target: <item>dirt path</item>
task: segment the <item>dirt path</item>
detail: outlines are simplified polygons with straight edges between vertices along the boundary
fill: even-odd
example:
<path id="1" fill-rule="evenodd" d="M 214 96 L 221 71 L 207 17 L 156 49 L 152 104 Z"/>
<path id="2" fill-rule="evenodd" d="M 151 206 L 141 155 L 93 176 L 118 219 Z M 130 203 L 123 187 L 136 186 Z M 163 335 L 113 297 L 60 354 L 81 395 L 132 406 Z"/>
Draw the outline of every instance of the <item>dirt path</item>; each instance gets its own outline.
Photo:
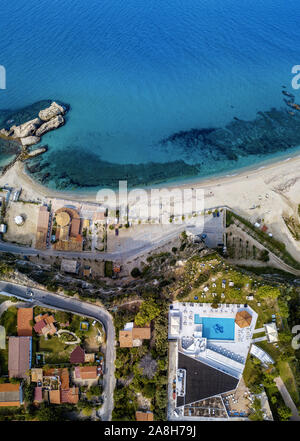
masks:
<path id="1" fill-rule="evenodd" d="M 296 406 L 293 401 L 281 377 L 276 377 L 274 380 L 282 396 L 285 403 L 292 411 L 292 415 L 290 419 L 292 421 L 300 421 L 300 418 L 299 413 Z"/>

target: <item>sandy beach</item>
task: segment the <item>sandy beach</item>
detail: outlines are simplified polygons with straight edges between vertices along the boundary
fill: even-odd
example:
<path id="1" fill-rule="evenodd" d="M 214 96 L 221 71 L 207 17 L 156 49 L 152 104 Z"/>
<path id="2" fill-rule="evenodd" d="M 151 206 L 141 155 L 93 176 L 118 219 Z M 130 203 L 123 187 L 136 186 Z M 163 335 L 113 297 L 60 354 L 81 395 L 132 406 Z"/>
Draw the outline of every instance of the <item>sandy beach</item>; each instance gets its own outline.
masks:
<path id="1" fill-rule="evenodd" d="M 288 250 L 296 258 L 300 258 L 300 243 L 293 239 L 282 218 L 282 214 L 295 215 L 298 209 L 300 189 L 300 157 L 294 157 L 250 171 L 244 171 L 236 175 L 209 179 L 197 183 L 167 186 L 169 189 L 176 188 L 203 188 L 205 197 L 204 204 L 205 208 L 211 208 L 226 205 L 253 221 L 260 217 L 268 226 L 274 236 L 285 242 Z M 22 198 L 27 200 L 40 201 L 51 198 L 59 198 L 80 201 L 96 202 L 96 192 L 85 192 L 87 193 L 53 191 L 35 182 L 24 170 L 24 163 L 16 162 L 0 179 L 0 186 L 8 185 L 12 187 L 22 187 Z"/>

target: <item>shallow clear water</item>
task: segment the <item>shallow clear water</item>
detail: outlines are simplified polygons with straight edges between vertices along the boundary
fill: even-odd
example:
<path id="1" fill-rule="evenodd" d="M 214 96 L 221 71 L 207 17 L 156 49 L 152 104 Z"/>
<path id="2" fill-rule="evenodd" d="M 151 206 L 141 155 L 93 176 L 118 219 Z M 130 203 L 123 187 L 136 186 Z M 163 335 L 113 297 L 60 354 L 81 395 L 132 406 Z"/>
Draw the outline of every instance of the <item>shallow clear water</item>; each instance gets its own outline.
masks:
<path id="1" fill-rule="evenodd" d="M 49 171 L 54 177 L 45 183 L 53 187 L 68 173 L 84 187 L 86 177 L 80 173 L 87 166 L 92 173 L 101 175 L 105 168 L 103 163 L 93 166 L 99 160 L 117 164 L 136 164 L 154 162 L 168 162 L 181 159 L 187 164 L 196 164 L 205 156 L 205 165 L 199 172 L 200 176 L 224 172 L 260 161 L 266 157 L 259 152 L 249 157 L 244 155 L 238 162 L 215 158 L 200 149 L 188 151 L 172 144 L 162 145 L 159 141 L 183 130 L 223 127 L 235 118 L 254 120 L 257 111 L 283 107 L 281 85 L 290 85 L 292 65 L 299 64 L 300 38 L 299 34 L 300 4 L 294 0 L 239 0 L 189 0 L 146 0 L 109 0 L 84 2 L 80 0 L 51 0 L 32 0 L 14 3 L 9 0 L 1 0 L 1 18 L 0 63 L 7 69 L 7 90 L 0 90 L 0 109 L 22 107 L 42 99 L 57 99 L 72 105 L 65 126 L 44 136 L 42 144 L 48 144 L 49 150 L 42 160 L 46 165 L 42 172 Z M 126 177 L 126 169 L 111 171 L 120 178 Z M 171 178 L 176 180 L 177 170 L 173 169 Z M 184 165 L 181 169 L 181 180 L 185 175 Z M 141 168 L 134 173 L 144 173 Z"/>

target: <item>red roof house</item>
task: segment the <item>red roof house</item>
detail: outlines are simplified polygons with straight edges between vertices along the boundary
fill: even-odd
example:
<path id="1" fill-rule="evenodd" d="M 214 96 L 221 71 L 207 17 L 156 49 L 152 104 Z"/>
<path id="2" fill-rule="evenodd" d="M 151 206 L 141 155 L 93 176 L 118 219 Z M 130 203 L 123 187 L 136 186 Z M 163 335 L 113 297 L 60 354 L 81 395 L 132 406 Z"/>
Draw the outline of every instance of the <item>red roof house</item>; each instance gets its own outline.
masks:
<path id="1" fill-rule="evenodd" d="M 72 352 L 70 355 L 70 362 L 73 364 L 80 364 L 85 362 L 85 353 L 84 349 L 79 346 L 77 346 Z"/>

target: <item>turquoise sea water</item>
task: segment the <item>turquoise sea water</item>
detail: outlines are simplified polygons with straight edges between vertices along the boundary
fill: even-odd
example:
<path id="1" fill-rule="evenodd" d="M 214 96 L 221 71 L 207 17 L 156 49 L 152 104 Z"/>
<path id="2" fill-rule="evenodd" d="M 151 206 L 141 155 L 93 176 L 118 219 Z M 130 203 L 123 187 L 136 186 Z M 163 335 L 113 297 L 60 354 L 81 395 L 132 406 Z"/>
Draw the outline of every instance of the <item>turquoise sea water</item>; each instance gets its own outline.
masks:
<path id="1" fill-rule="evenodd" d="M 284 153 L 298 145 L 296 139 L 272 150 L 258 148 L 233 156 L 214 151 L 209 139 L 206 143 L 163 141 L 182 131 L 222 128 L 234 121 L 234 117 L 254 122 L 258 111 L 266 111 L 272 108 L 284 109 L 282 85 L 290 86 L 292 65 L 300 64 L 300 3 L 295 0 L 187 0 L 108 0 L 84 2 L 80 0 L 31 0 L 14 2 L 2 0 L 0 18 L 1 31 L 0 48 L 0 64 L 5 66 L 7 73 L 7 90 L 0 90 L 0 110 L 21 108 L 42 99 L 56 99 L 69 104 L 71 108 L 64 127 L 45 136 L 42 142 L 50 147 L 39 163 L 43 170 L 32 175 L 40 180 L 44 174 L 44 184 L 58 188 L 64 179 L 66 188 L 100 185 L 109 182 L 111 176 L 122 179 L 135 175 L 145 175 L 141 183 L 188 178 L 196 175 L 203 176 L 229 172 Z M 166 164 L 160 168 L 149 164 L 150 162 Z M 169 165 L 179 159 L 181 164 Z M 238 143 L 234 154 L 240 152 Z M 197 170 L 190 167 L 200 165 Z"/>

